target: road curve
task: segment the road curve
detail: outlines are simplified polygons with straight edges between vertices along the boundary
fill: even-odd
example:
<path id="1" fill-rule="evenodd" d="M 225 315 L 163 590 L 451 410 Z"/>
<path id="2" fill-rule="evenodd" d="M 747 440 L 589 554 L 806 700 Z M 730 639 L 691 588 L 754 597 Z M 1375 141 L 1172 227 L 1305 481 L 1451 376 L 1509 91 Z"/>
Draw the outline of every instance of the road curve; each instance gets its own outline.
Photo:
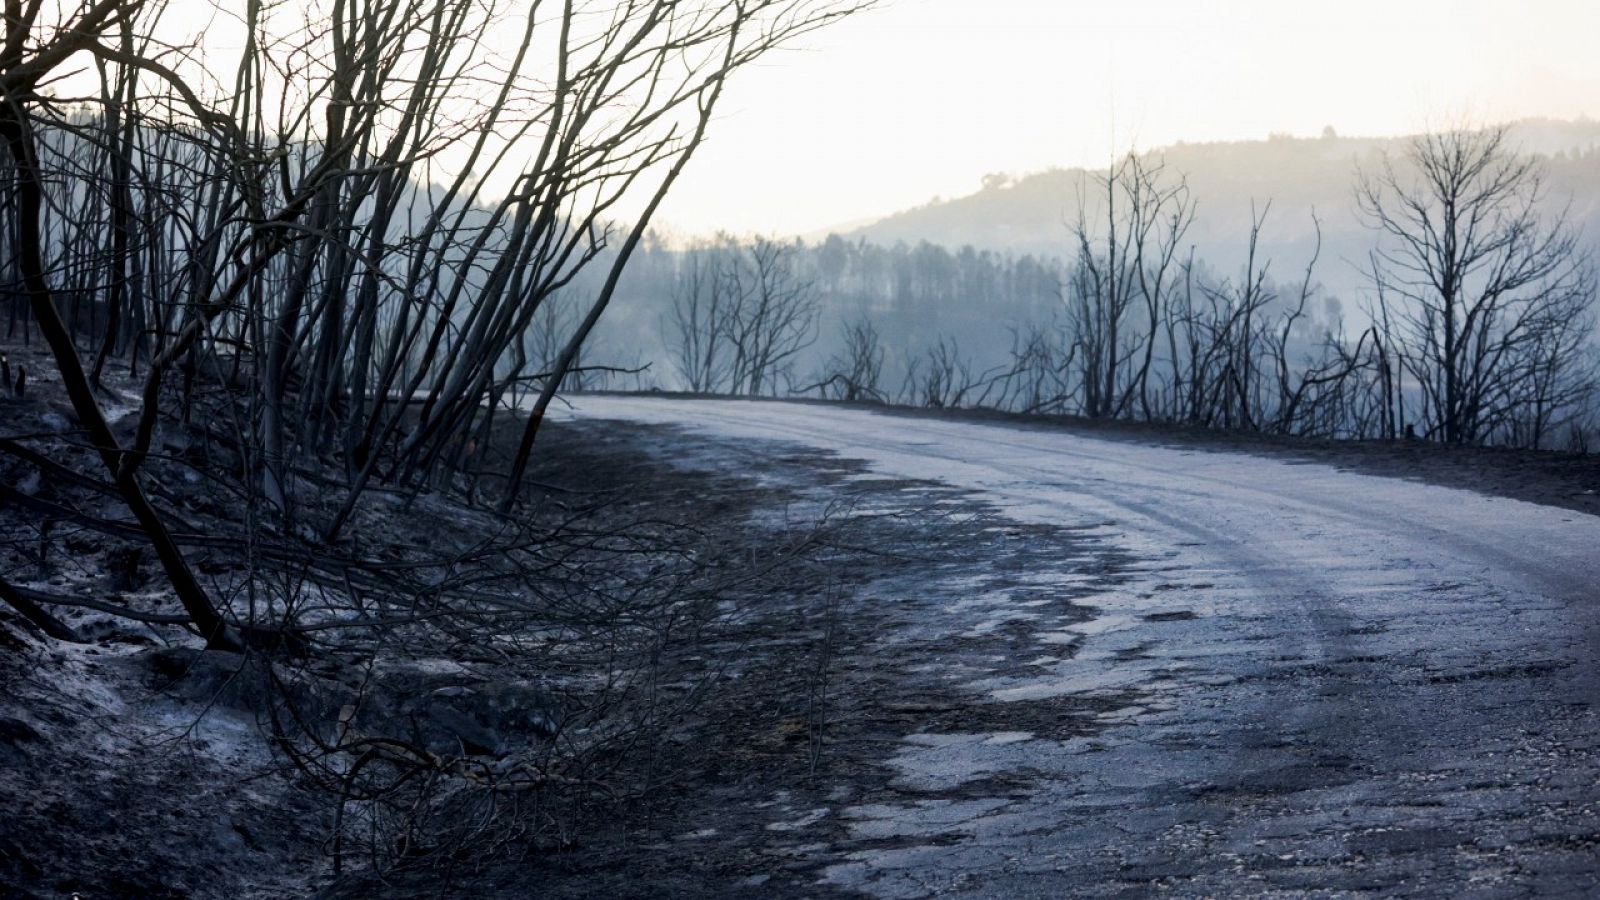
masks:
<path id="1" fill-rule="evenodd" d="M 878 474 L 939 482 L 965 490 L 1012 520 L 1083 529 L 1145 563 L 1090 598 L 1094 619 L 1038 632 L 1041 645 L 1070 641 L 1073 652 L 1024 676 L 959 673 L 967 690 L 993 704 L 1103 695 L 1134 699 L 1104 716 L 1104 730 L 1093 738 L 1050 740 L 1026 731 L 1002 734 L 908 734 L 889 763 L 900 786 L 931 799 L 837 809 L 852 838 L 834 847 L 824 879 L 836 887 L 883 897 L 1221 895 L 1600 896 L 1600 518 L 1526 502 L 1246 454 L 1087 438 L 1064 430 L 892 415 L 824 405 L 595 395 L 575 397 L 568 415 L 675 425 L 721 438 L 799 443 L 864 461 Z M 965 782 L 1001 771 L 1027 774 L 1030 790 L 989 798 L 950 793 Z M 971 615 L 996 617 L 994 607 L 975 606 Z M 889 846 L 883 835 L 923 840 Z"/>

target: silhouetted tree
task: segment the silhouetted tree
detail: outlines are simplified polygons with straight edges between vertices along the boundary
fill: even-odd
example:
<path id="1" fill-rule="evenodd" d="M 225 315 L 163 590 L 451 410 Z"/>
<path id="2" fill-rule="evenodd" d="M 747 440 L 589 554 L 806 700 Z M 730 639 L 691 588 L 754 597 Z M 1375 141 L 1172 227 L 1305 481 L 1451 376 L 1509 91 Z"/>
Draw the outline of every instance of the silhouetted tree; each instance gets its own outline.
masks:
<path id="1" fill-rule="evenodd" d="M 1547 431 L 1552 413 L 1587 389 L 1579 351 L 1591 332 L 1589 313 L 1594 292 L 1593 271 L 1562 211 L 1550 216 L 1540 211 L 1545 194 L 1539 163 L 1512 150 L 1504 128 L 1446 130 L 1413 139 L 1403 160 L 1385 159 L 1376 171 L 1363 175 L 1358 191 L 1361 209 L 1383 241 L 1373 258 L 1372 278 L 1389 313 L 1386 341 L 1420 388 L 1427 437 L 1451 443 L 1475 443 L 1529 415 L 1537 432 Z"/>

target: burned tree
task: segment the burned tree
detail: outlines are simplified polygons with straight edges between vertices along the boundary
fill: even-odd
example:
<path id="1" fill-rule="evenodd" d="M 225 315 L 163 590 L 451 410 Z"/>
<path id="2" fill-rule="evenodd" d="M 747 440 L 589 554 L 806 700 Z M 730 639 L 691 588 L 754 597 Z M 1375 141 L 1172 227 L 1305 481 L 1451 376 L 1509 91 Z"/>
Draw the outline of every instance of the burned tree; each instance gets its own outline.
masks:
<path id="1" fill-rule="evenodd" d="M 732 351 L 731 378 L 733 392 L 753 396 L 775 392 L 779 380 L 788 376 L 796 356 L 815 341 L 817 310 L 814 283 L 799 267 L 798 245 L 758 238 L 739 258 L 739 265 L 732 266 L 727 273 L 736 302 L 729 321 L 729 342 Z"/>
<path id="2" fill-rule="evenodd" d="M 759 238 L 745 246 L 725 237 L 714 245 L 691 250 L 678 276 L 670 323 L 676 367 L 690 390 L 762 397 L 776 392 L 780 380 L 787 378 L 798 355 L 816 340 L 817 303 L 814 282 L 800 267 L 800 245 Z"/>
<path id="3" fill-rule="evenodd" d="M 1417 386 L 1426 437 L 1449 443 L 1479 443 L 1519 423 L 1532 422 L 1529 443 L 1536 445 L 1563 409 L 1588 388 L 1579 352 L 1589 336 L 1594 276 L 1563 211 L 1548 215 L 1542 209 L 1546 194 L 1538 161 L 1514 151 L 1504 127 L 1478 130 L 1457 129 L 1417 137 L 1401 160 L 1388 159 L 1362 178 L 1357 194 L 1361 209 L 1383 242 L 1373 257 L 1372 280 L 1385 305 L 1386 341 Z"/>
<path id="4" fill-rule="evenodd" d="M 496 429 L 508 385 L 537 382 L 533 413 L 510 465 L 495 472 L 505 511 L 515 503 L 542 413 L 576 361 L 652 215 L 702 141 L 726 80 L 764 54 L 863 5 L 832 0 L 718 0 L 624 4 L 339 0 L 322 9 L 248 1 L 239 12 L 237 45 L 193 51 L 176 11 L 150 0 L 85 0 L 70 4 L 10 3 L 0 55 L 0 135 L 6 144 L 3 239 L 12 295 L 26 298 L 30 322 L 48 346 L 107 479 L 139 522 L 197 630 L 228 646 L 241 639 L 192 573 L 141 478 L 169 422 L 188 423 L 201 393 L 225 400 L 206 414 L 211 439 L 228 443 L 251 514 L 275 532 L 337 540 L 373 484 L 409 492 L 451 485 L 461 467 L 482 468 L 478 449 Z M 132 428 L 114 432 L 95 385 L 118 358 L 145 368 Z M 553 324 L 545 308 L 560 294 L 582 304 L 552 359 L 524 353 L 529 331 Z M 606 276 L 588 298 L 566 290 L 592 265 Z M 755 347 L 754 372 L 782 364 L 780 347 Z"/>
<path id="5" fill-rule="evenodd" d="M 1081 195 L 1073 233 L 1075 254 L 1067 280 L 1067 309 L 1080 351 L 1085 413 L 1093 418 L 1127 415 L 1136 400 L 1147 417 L 1150 409 L 1149 384 L 1160 324 L 1167 311 L 1180 246 L 1195 212 L 1185 181 L 1167 182 L 1163 167 L 1131 153 L 1094 182 L 1094 196 Z"/>
<path id="6" fill-rule="evenodd" d="M 551 510 L 523 500 L 556 492 L 525 479 L 541 414 L 577 361 L 652 215 L 703 141 L 726 82 L 765 53 L 859 8 L 847 0 L 715 0 L 606 3 L 583 0 L 332 0 L 324 5 L 247 1 L 217 17 L 230 38 L 203 47 L 175 6 L 151 0 L 6 3 L 0 81 L 0 285 L 23 342 L 40 337 L 61 377 L 38 377 L 35 352 L 5 360 L 7 435 L 0 435 L 0 602 L 53 640 L 76 640 L 83 612 L 200 636 L 169 649 L 200 666 L 238 666 L 260 687 L 254 708 L 300 779 L 337 797 L 338 839 L 365 831 L 373 866 L 434 853 L 451 860 L 536 833 L 551 818 L 518 805 L 544 791 L 588 792 L 595 761 L 617 761 L 640 735 L 674 720 L 652 685 L 670 655 L 715 629 L 728 572 L 690 530 L 607 512 L 598 501 Z M 475 684 L 520 682 L 518 743 L 417 733 L 407 710 L 415 683 L 339 679 L 383 658 L 470 663 Z M 553 670 L 583 674 L 584 703 L 565 708 L 534 685 Z M 156 580 L 125 591 L 116 559 L 153 553 Z M 48 571 L 75 556 L 94 581 L 65 582 Z M 530 421 L 507 413 L 522 385 L 535 396 Z M 764 374 L 783 367 L 781 345 L 754 351 Z"/>
<path id="7" fill-rule="evenodd" d="M 727 281 L 723 276 L 722 256 L 737 252 L 729 240 L 717 246 L 693 248 L 684 253 L 673 286 L 673 303 L 669 320 L 664 322 L 675 340 L 671 348 L 676 369 L 688 390 L 699 393 L 712 393 L 726 390 L 728 376 L 727 339 L 729 308 L 731 304 Z"/>
<path id="8" fill-rule="evenodd" d="M 848 402 L 866 401 L 883 402 L 886 396 L 880 389 L 885 353 L 878 331 L 869 319 L 863 316 L 844 325 L 841 330 L 842 348 L 830 357 L 825 367 L 825 375 L 815 383 L 802 389 L 801 393 L 817 390 L 822 395 Z"/>

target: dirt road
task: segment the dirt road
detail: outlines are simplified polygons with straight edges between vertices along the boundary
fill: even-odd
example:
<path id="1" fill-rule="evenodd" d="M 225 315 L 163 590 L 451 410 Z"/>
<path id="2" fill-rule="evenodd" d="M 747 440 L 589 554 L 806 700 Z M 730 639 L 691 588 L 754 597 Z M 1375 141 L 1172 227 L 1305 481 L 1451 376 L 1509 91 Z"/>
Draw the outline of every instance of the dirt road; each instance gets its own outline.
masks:
<path id="1" fill-rule="evenodd" d="M 795 809 L 775 795 L 769 831 L 786 836 L 786 853 L 811 861 L 819 889 L 893 897 L 989 897 L 1261 895 L 1596 896 L 1600 864 L 1600 518 L 1530 503 L 1262 457 L 1093 439 L 1055 430 L 894 416 L 832 406 L 585 395 L 566 416 L 674 425 L 730 446 L 806 446 L 866 462 L 872 476 L 937 482 L 963 491 L 1031 545 L 1027 571 L 941 565 L 876 586 L 876 601 L 896 610 L 854 665 L 881 690 L 878 702 L 908 705 L 935 684 L 960 696 L 962 709 L 905 726 L 873 759 L 882 790 L 838 789 L 816 808 Z M 1085 547 L 1115 568 L 1087 566 Z M 1051 535 L 1073 535 L 1054 553 Z"/>

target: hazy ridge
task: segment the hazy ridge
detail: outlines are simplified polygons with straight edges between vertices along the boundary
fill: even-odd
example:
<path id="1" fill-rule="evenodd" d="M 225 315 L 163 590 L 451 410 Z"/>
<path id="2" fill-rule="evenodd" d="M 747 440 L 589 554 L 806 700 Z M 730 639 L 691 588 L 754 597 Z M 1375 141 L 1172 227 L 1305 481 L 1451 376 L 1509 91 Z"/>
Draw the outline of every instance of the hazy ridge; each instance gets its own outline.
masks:
<path id="1" fill-rule="evenodd" d="M 1365 285 L 1361 270 L 1373 239 L 1356 209 L 1354 190 L 1359 172 L 1377 165 L 1384 153 L 1400 154 L 1408 138 L 1319 137 L 1300 138 L 1276 136 L 1263 140 L 1178 144 L 1149 151 L 1147 156 L 1164 161 L 1172 175 L 1186 177 L 1197 201 L 1197 218 L 1187 237 L 1197 256 L 1227 271 L 1241 263 L 1252 207 L 1272 203 L 1261 243 L 1277 275 L 1284 277 L 1303 269 L 1314 245 L 1313 210 L 1323 225 L 1323 251 L 1317 275 L 1329 290 L 1345 299 Z M 1059 168 L 989 184 L 974 193 L 893 213 L 868 225 L 838 229 L 846 237 L 881 244 L 930 242 L 954 249 L 967 244 L 979 249 L 1054 256 L 1064 255 L 1079 192 L 1096 173 L 1080 168 Z M 1572 219 L 1590 243 L 1600 241 L 1600 121 L 1524 120 L 1513 126 L 1514 137 L 1525 151 L 1546 158 L 1548 202 L 1553 212 L 1570 199 Z"/>

